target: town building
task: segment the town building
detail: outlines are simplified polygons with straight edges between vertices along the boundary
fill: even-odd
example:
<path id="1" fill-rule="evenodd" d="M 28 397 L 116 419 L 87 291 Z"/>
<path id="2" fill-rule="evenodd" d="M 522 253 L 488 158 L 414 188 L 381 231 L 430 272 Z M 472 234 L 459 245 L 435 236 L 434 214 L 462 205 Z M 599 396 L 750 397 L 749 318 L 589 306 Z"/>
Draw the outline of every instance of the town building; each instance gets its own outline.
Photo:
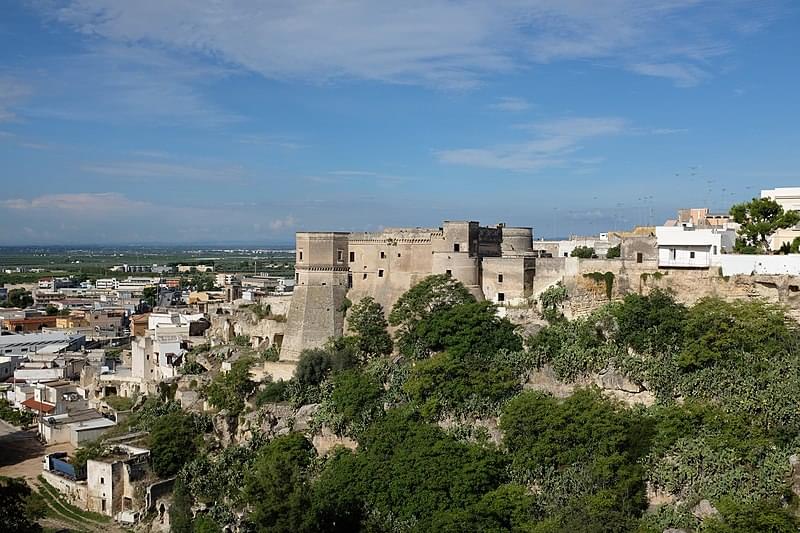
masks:
<path id="1" fill-rule="evenodd" d="M 714 265 L 719 265 L 719 256 L 732 250 L 735 239 L 735 231 L 731 229 L 705 228 L 698 228 L 688 224 L 675 226 L 660 226 L 656 228 L 656 238 L 658 250 L 658 268 L 699 268 L 706 269 Z"/>
<path id="2" fill-rule="evenodd" d="M 45 353 L 52 354 L 77 350 L 81 348 L 85 342 L 85 336 L 59 332 L 48 332 L 44 333 L 29 333 L 6 335 L 0 335 L 0 355 L 26 355 L 34 353 Z"/>

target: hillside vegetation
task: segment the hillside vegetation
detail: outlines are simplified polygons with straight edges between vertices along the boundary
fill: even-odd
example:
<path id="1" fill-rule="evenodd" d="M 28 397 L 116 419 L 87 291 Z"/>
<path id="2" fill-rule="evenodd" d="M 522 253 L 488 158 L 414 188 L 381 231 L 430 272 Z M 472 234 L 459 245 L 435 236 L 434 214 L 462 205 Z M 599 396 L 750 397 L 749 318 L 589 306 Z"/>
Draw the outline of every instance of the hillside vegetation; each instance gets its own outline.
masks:
<path id="1" fill-rule="evenodd" d="M 349 309 L 347 318 L 352 335 L 329 342 L 326 348 L 304 352 L 292 381 L 272 383 L 258 390 L 235 382 L 235 373 L 209 391 L 211 403 L 228 404 L 233 397 L 264 408 L 277 402 L 296 407 L 317 404 L 307 435 L 324 428 L 358 443 L 354 450 L 342 448 L 320 457 L 306 435 L 292 431 L 269 440 L 259 434 L 245 444 L 222 448 L 196 440 L 199 453 L 191 460 L 176 454 L 174 465 L 181 465 L 171 514 L 173 531 L 218 531 L 233 524 L 246 532 L 376 531 L 662 532 L 667 529 L 709 532 L 797 532 L 798 526 L 793 467 L 800 444 L 800 378 L 796 327 L 779 308 L 755 301 L 725 302 L 708 298 L 689 308 L 675 302 L 669 294 L 631 295 L 584 318 L 570 321 L 550 312 L 551 323 L 531 338 L 523 339 L 510 322 L 497 316 L 491 303 L 476 302 L 459 283 L 446 276 L 431 276 L 405 294 L 387 316 L 378 304 L 366 298 Z M 655 396 L 654 406 L 627 406 L 596 388 L 578 388 L 567 398 L 557 398 L 531 388 L 529 376 L 546 365 L 566 384 L 611 367 Z M 153 439 L 187 439 L 179 434 L 154 434 Z M 386 334 L 389 322 L 397 329 L 393 339 Z"/>

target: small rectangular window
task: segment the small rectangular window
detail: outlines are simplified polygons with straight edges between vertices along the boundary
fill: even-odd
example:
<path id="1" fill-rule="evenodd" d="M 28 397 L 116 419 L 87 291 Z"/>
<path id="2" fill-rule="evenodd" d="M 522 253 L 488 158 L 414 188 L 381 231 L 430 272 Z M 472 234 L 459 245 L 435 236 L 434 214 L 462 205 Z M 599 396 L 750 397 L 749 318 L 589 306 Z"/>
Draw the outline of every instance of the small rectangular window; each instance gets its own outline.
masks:
<path id="1" fill-rule="evenodd" d="M 303 261 L 303 250 L 299 250 L 298 253 L 298 261 L 301 262 Z"/>
<path id="2" fill-rule="evenodd" d="M 503 274 L 498 274 L 497 279 L 498 283 L 502 283 L 503 281 Z"/>
<path id="3" fill-rule="evenodd" d="M 299 273 L 296 273 L 295 276 L 295 282 L 298 283 L 299 283 Z"/>
<path id="4" fill-rule="evenodd" d="M 713 254 L 716 255 L 718 254 L 718 249 L 716 245 L 714 245 L 713 248 Z"/>
<path id="5" fill-rule="evenodd" d="M 383 276 L 384 278 L 384 271 L 383 269 L 379 269 L 378 272 L 378 277 L 382 278 Z"/>
<path id="6" fill-rule="evenodd" d="M 384 251 L 381 251 L 380 253 L 380 257 L 381 259 L 385 259 L 386 256 Z"/>
<path id="7" fill-rule="evenodd" d="M 397 253 L 397 257 L 400 258 L 401 256 L 401 254 L 399 253 Z"/>
<path id="8" fill-rule="evenodd" d="M 676 258 L 676 249 L 671 249 L 671 251 L 672 259 L 675 260 Z"/>
<path id="9" fill-rule="evenodd" d="M 104 479 L 102 476 L 100 479 L 100 484 L 104 484 Z"/>
<path id="10" fill-rule="evenodd" d="M 339 249 L 337 251 L 337 262 L 343 262 L 344 260 L 344 255 L 343 250 Z"/>
<path id="11" fill-rule="evenodd" d="M 449 268 L 447 271 L 446 269 L 446 275 L 448 276 L 452 276 L 452 272 Z"/>
<path id="12" fill-rule="evenodd" d="M 692 251 L 690 253 L 690 259 L 694 259 L 695 257 L 695 253 L 696 252 Z"/>
<path id="13" fill-rule="evenodd" d="M 636 262 L 638 263 L 642 263 L 643 261 L 643 255 L 641 252 L 637 252 L 636 257 Z"/>
<path id="14" fill-rule="evenodd" d="M 349 258 L 350 262 L 355 262 L 355 252 L 351 251 L 350 253 L 349 251 Z"/>
<path id="15" fill-rule="evenodd" d="M 363 277 L 362 279 L 366 280 L 367 278 L 367 273 L 365 273 L 364 272 Z"/>
<path id="16" fill-rule="evenodd" d="M 453 251 L 456 252 L 460 252 L 460 244 L 458 243 L 454 243 L 454 247 Z"/>
<path id="17" fill-rule="evenodd" d="M 504 302 L 505 298 L 505 297 L 504 293 L 498 293 L 497 296 L 498 302 Z"/>

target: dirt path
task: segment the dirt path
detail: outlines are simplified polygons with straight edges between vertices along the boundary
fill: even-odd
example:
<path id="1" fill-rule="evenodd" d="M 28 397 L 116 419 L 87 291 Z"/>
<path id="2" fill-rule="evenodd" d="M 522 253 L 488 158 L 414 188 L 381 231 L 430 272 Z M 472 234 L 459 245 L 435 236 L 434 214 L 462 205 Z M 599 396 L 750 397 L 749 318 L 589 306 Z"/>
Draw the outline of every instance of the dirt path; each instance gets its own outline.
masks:
<path id="1" fill-rule="evenodd" d="M 10 477 L 22 477 L 28 480 L 35 479 L 42 472 L 42 458 L 45 454 L 62 451 L 70 452 L 74 451 L 74 447 L 69 443 L 65 443 L 48 446 L 42 445 L 36 438 L 36 430 L 23 430 L 0 420 L 0 475 Z"/>

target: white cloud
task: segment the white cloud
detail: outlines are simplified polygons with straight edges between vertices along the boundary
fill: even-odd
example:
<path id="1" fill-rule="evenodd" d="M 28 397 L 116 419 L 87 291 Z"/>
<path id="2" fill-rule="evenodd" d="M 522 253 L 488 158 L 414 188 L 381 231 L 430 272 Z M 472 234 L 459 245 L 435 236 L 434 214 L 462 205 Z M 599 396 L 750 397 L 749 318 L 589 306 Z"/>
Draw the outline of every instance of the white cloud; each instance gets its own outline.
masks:
<path id="1" fill-rule="evenodd" d="M 515 97 L 501 97 L 493 104 L 489 106 L 492 109 L 500 111 L 513 112 L 519 112 L 527 110 L 531 107 L 530 103 L 523 98 Z"/>
<path id="2" fill-rule="evenodd" d="M 710 60 L 730 50 L 732 37 L 760 29 L 774 17 L 775 1 L 747 0 L 704 2 L 697 0 L 517 0 L 506 2 L 410 0 L 401 4 L 363 0 L 320 2 L 316 0 L 245 0 L 222 3 L 212 0 L 139 0 L 131 3 L 112 0 L 69 0 L 50 12 L 56 19 L 84 33 L 122 43 L 203 54 L 269 78 L 320 81 L 343 79 L 360 79 L 450 87 L 470 87 L 487 75 L 559 60 L 598 60 L 648 76 L 665 77 L 680 85 L 695 84 L 711 74 Z"/>
<path id="3" fill-rule="evenodd" d="M 573 153 L 581 149 L 581 141 L 595 137 L 615 135 L 624 133 L 628 127 L 627 120 L 615 117 L 571 117 L 523 126 L 524 129 L 534 131 L 535 137 L 525 142 L 487 147 L 443 150 L 437 152 L 438 159 L 444 163 L 520 172 L 536 172 L 546 168 L 578 164 L 585 165 L 588 160 L 568 157 Z"/>

